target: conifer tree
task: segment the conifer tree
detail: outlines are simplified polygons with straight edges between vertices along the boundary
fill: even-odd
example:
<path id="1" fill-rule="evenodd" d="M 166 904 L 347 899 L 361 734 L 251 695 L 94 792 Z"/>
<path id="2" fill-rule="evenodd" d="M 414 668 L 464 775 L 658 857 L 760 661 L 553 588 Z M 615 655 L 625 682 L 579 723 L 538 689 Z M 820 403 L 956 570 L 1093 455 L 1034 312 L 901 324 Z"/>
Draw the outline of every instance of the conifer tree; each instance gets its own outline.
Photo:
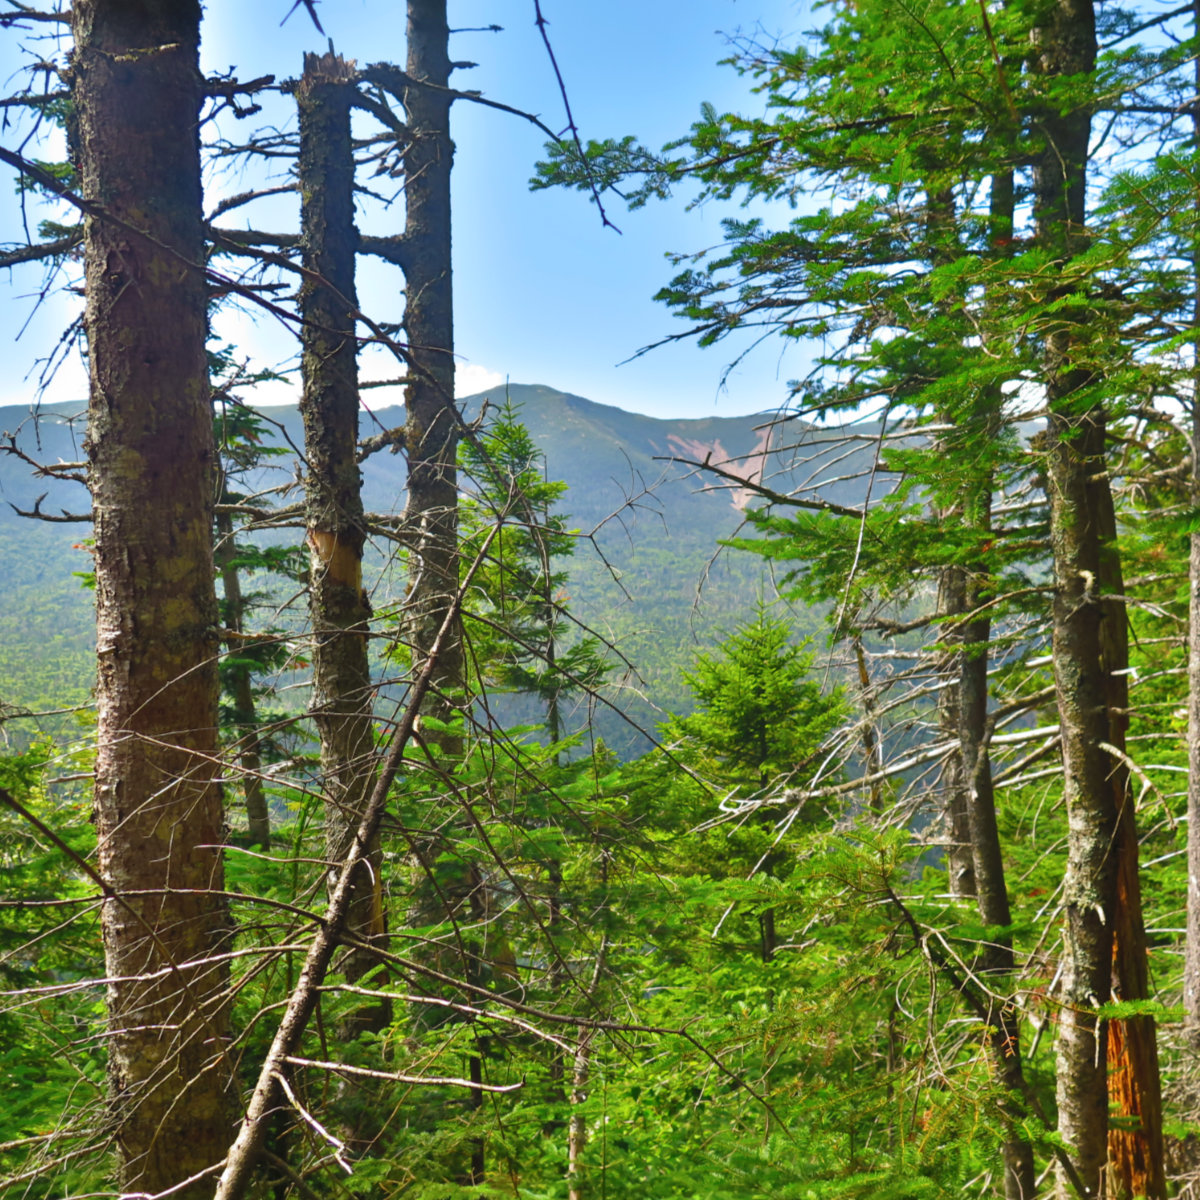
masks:
<path id="1" fill-rule="evenodd" d="M 487 560 L 475 574 L 476 585 L 465 606 L 469 622 L 469 654 L 482 688 L 488 685 L 536 697 L 545 707 L 546 727 L 552 744 L 565 736 L 563 705 L 568 696 L 599 687 L 608 671 L 597 638 L 573 636 L 565 601 L 568 575 L 560 561 L 573 556 L 577 542 L 556 506 L 567 490 L 566 483 L 546 479 L 544 457 L 521 419 L 519 410 L 506 400 L 484 431 L 461 442 L 460 464 L 470 492 L 460 508 L 463 559 L 470 562 L 473 550 L 496 524 Z"/>
<path id="2" fill-rule="evenodd" d="M 759 76 L 771 102 L 766 120 L 704 110 L 690 137 L 656 158 L 627 140 L 590 146 L 592 172 L 607 180 L 642 177 L 635 203 L 692 179 L 704 196 L 800 200 L 807 190 L 834 184 L 839 204 L 775 230 L 760 219 L 726 221 L 727 247 L 681 272 L 661 294 L 704 345 L 755 325 L 822 339 L 821 374 L 796 389 L 798 412 L 876 411 L 880 440 L 866 501 L 857 509 L 759 487 L 764 509 L 752 520 L 768 541 L 742 543 L 794 568 L 804 595 L 836 604 L 837 624 L 888 597 L 913 598 L 904 576 L 965 569 L 974 589 L 960 616 L 945 623 L 947 646 L 962 640 L 958 753 L 972 775 L 975 865 L 983 870 L 985 919 L 1005 927 L 1008 914 L 988 763 L 987 643 L 989 617 L 1003 614 L 1006 577 L 1028 594 L 1047 521 L 1056 567 L 1052 624 L 1072 826 L 1068 873 L 1069 1016 L 1059 1042 L 1059 1130 L 1070 1150 L 1061 1183 L 1095 1193 L 1108 1159 L 1117 1190 L 1161 1195 L 1161 1121 L 1151 1018 L 1113 1018 L 1110 1068 L 1105 1069 L 1105 1025 L 1096 1012 L 1114 987 L 1121 1001 L 1147 1000 L 1132 805 L 1123 755 L 1128 657 L 1124 636 L 1123 594 L 1108 473 L 1106 432 L 1123 399 L 1106 374 L 1124 354 L 1104 313 L 1104 287 L 1085 256 L 1090 114 L 1096 106 L 1094 17 L 1090 5 L 969 10 L 936 3 L 913 7 L 859 6 L 838 15 L 816 38 L 816 49 L 743 46 L 740 63 Z M 1003 412 L 1014 386 L 1043 389 L 1052 429 L 1040 445 L 1049 482 L 1045 505 L 1014 506 L 1028 457 Z M 581 183 L 567 152 L 558 151 L 541 180 Z M 1032 1164 L 1013 1142 L 1021 1166 L 1008 1174 L 1010 1196 L 1032 1188 Z M 897 409 L 930 440 L 893 442 Z M 1109 64 L 1108 97 L 1141 83 Z M 1022 516 L 996 528 L 993 494 Z M 1022 196 L 1032 198 L 1032 219 L 1016 227 L 1015 215 Z M 867 617 L 881 633 L 921 625 Z M 1107 1099 L 1124 1119 L 1107 1136 Z"/>
<path id="3" fill-rule="evenodd" d="M 788 788 L 798 788 L 824 766 L 830 756 L 829 735 L 843 722 L 847 706 L 839 688 L 825 695 L 819 682 L 808 677 L 814 661 L 806 644 L 795 645 L 788 622 L 772 614 L 760 596 L 754 616 L 731 632 L 712 653 L 699 653 L 683 676 L 698 706 L 691 715 L 670 720 L 661 731 L 666 744 L 692 761 L 700 771 L 744 801 L 765 801 Z M 773 960 L 777 944 L 775 908 L 768 906 L 759 915 L 761 956 L 764 963 Z M 775 836 L 770 847 L 751 869 L 773 876 L 788 855 Z M 772 807 L 763 807 L 757 819 L 771 819 L 776 815 Z"/>

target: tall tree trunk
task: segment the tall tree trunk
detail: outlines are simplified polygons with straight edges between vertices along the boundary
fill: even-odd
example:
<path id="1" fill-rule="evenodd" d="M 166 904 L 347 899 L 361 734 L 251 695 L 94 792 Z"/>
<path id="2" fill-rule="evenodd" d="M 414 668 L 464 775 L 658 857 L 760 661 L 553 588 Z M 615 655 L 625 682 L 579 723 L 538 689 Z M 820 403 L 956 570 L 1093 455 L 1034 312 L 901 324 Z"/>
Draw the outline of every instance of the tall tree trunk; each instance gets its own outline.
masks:
<path id="1" fill-rule="evenodd" d="M 574 1057 L 573 1082 L 571 1097 L 571 1112 L 568 1129 L 568 1151 L 567 1174 L 568 1200 L 585 1200 L 586 1193 L 582 1158 L 587 1142 L 587 1130 L 586 1119 L 580 1109 L 587 1098 L 590 1073 L 591 1043 L 594 1030 L 580 1030 Z"/>
<path id="2" fill-rule="evenodd" d="M 1086 506 L 1086 475 L 1103 468 L 1103 415 L 1091 413 L 1079 419 L 1057 411 L 1051 416 L 1048 474 L 1056 592 L 1053 604 L 1053 655 L 1063 745 L 1065 798 L 1068 816 L 1068 854 L 1064 891 L 1065 921 L 1063 939 L 1061 1008 L 1057 1053 L 1058 1130 L 1090 1197 L 1098 1194 L 1107 1156 L 1106 1031 L 1095 1010 L 1109 999 L 1112 961 L 1112 930 L 1116 896 L 1116 862 L 1112 852 L 1119 818 L 1108 776 L 1111 764 L 1100 747 L 1108 738 L 1105 689 L 1100 656 L 1100 606 L 1093 592 L 1099 568 L 1095 531 Z M 1060 1195 L 1069 1195 L 1069 1181 L 1059 1178 Z"/>
<path id="3" fill-rule="evenodd" d="M 356 460 L 358 412 L 355 265 L 358 236 L 354 222 L 354 170 L 350 117 L 353 65 L 332 54 L 305 56 L 305 72 L 296 90 L 300 135 L 299 182 L 302 199 L 301 238 L 307 276 L 301 288 L 303 393 L 301 401 L 307 465 L 306 523 L 310 560 L 309 599 L 314 648 L 312 713 L 320 735 L 327 852 L 331 865 L 341 863 L 360 823 L 373 776 L 372 693 L 368 654 L 370 609 L 363 589 L 362 558 L 365 538 L 359 467 Z M 381 856 L 377 842 L 370 847 L 355 882 L 347 931 L 362 942 L 383 945 L 385 934 L 380 876 Z M 359 980 L 379 962 L 367 947 L 348 948 L 339 966 L 349 982 Z M 360 1028 L 380 1028 L 388 1017 L 384 1005 L 358 1010 L 357 1023 Z"/>
<path id="4" fill-rule="evenodd" d="M 425 660 L 458 588 L 457 501 L 456 463 L 460 419 L 454 407 L 454 385 L 450 181 L 453 151 L 448 122 L 451 102 L 446 0 L 409 0 L 407 12 L 407 74 L 432 86 L 410 85 L 404 99 L 410 140 L 405 155 L 405 262 L 406 296 L 404 324 L 410 355 L 405 442 L 408 458 L 406 525 L 412 539 L 412 563 L 407 604 L 409 637 L 417 670 Z M 442 720 L 450 718 L 463 685 L 463 653 L 460 633 L 443 648 L 428 714 Z M 456 738 L 435 738 L 452 757 L 460 750 Z"/>
<path id="5" fill-rule="evenodd" d="M 989 747 L 988 678 L 991 619 L 982 613 L 964 623 L 961 636 L 960 683 L 961 724 L 960 750 L 968 801 L 968 815 L 979 915 L 985 925 L 1006 928 L 1012 924 L 998 826 Z M 1021 1056 L 1019 1011 L 1013 1005 L 990 999 L 989 1019 L 993 1032 L 989 1044 L 994 1072 L 1009 1094 L 1001 1107 L 1006 1129 L 1002 1150 L 1006 1200 L 1032 1200 L 1036 1190 L 1035 1161 L 1031 1144 L 1016 1131 L 1017 1121 L 1027 1089 Z M 1015 204 L 1014 174 L 1010 169 L 992 175 L 989 220 L 991 240 L 996 247 L 1009 244 L 1012 234 Z M 993 936 L 978 963 L 992 994 L 1002 993 L 1015 968 L 1011 932 Z M 964 502 L 965 518 L 980 536 L 992 530 L 994 474 L 990 465 Z M 997 387 L 982 393 L 974 424 L 988 443 L 999 436 L 1004 398 Z M 967 613 L 977 612 L 992 596 L 993 582 L 987 561 L 979 560 L 968 574 L 963 606 Z"/>
<path id="6" fill-rule="evenodd" d="M 877 815 L 883 812 L 884 797 L 883 782 L 879 777 L 883 770 L 883 752 L 879 733 L 875 721 L 875 705 L 865 653 L 860 634 L 853 634 L 852 639 L 858 675 L 860 703 L 863 711 L 861 734 L 865 773 L 870 780 L 868 796 L 870 810 Z"/>
<path id="7" fill-rule="evenodd" d="M 228 640 L 227 651 L 234 660 L 226 666 L 226 683 L 233 705 L 234 724 L 238 732 L 236 751 L 245 803 L 250 843 L 269 851 L 271 836 L 269 811 L 261 771 L 261 752 L 252 676 L 249 667 L 235 660 L 244 648 L 236 636 Z M 245 609 L 236 559 L 235 531 L 232 517 L 227 513 L 218 513 L 216 520 L 218 539 L 215 550 L 215 560 L 223 585 L 225 625 L 233 635 L 243 634 Z"/>
<path id="8" fill-rule="evenodd" d="M 969 811 L 968 782 L 961 747 L 949 753 L 943 764 L 939 780 L 943 815 L 949 842 L 946 859 L 949 889 L 952 896 L 962 899 L 973 899 L 977 893 Z M 962 652 L 956 648 L 962 639 L 961 629 L 954 624 L 966 611 L 966 572 L 957 565 L 943 568 L 938 581 L 937 614 L 951 621 L 942 625 L 941 640 L 948 645 L 941 655 L 939 669 L 942 679 L 937 702 L 939 734 L 946 739 L 959 740 L 962 721 L 961 684 L 957 674 Z"/>
<path id="9" fill-rule="evenodd" d="M 997 824 L 990 758 L 985 738 L 987 725 L 989 620 L 981 618 L 964 624 L 960 665 L 961 724 L 960 731 L 961 758 L 968 797 L 968 809 L 979 915 L 985 925 L 1006 928 L 1012 924 Z M 987 1018 L 992 1031 L 988 1043 L 994 1073 L 1009 1095 L 1000 1107 L 1006 1130 L 1002 1147 L 1006 1200 L 1031 1200 L 1036 1192 L 1035 1165 L 1031 1143 L 1016 1132 L 1025 1084 L 1020 1048 L 1020 1023 L 1017 1008 L 993 996 L 1001 995 L 1014 967 L 1011 932 L 993 934 L 980 954 L 977 968 L 988 984 L 990 1011 Z M 966 610 L 978 609 L 988 589 L 986 577 L 973 576 L 966 593 Z M 979 497 L 974 515 L 990 503 Z"/>
<path id="10" fill-rule="evenodd" d="M 406 527 L 410 541 L 410 573 L 405 623 L 415 671 L 423 665 L 453 603 L 459 582 L 457 454 L 460 418 L 454 406 L 453 313 L 450 180 L 454 148 L 449 127 L 451 102 L 447 0 L 407 0 L 407 72 L 413 81 L 404 94 L 409 139 L 404 158 L 406 220 L 404 237 L 405 309 L 403 322 L 409 350 L 405 440 L 408 460 Z M 443 644 L 424 713 L 442 724 L 461 714 L 465 679 L 461 621 Z M 455 921 L 476 896 L 469 881 L 465 895 L 453 879 L 427 880 L 417 886 L 416 922 L 444 919 Z M 482 1182 L 485 1175 L 485 1147 L 481 1138 L 471 1139 L 468 1163 L 455 1170 L 459 1180 L 469 1185 Z M 441 729 L 423 729 L 426 744 L 438 747 L 449 765 L 462 754 L 462 737 Z M 460 940 L 462 971 L 472 981 L 484 965 L 479 954 Z M 471 1054 L 467 1066 L 473 1078 L 482 1069 L 478 1054 Z M 468 881 L 479 878 L 478 868 L 468 862 L 460 869 Z M 427 862 L 436 863 L 437 853 L 429 853 Z"/>
<path id="11" fill-rule="evenodd" d="M 1187 928 L 1183 996 L 1186 1019 L 1193 1042 L 1200 1047 L 1200 533 L 1200 529 L 1190 534 L 1189 579 L 1188 700 L 1188 841 Z M 1191 409 L 1191 502 L 1200 508 L 1200 345 L 1193 345 L 1193 395 Z M 1193 246 L 1193 326 L 1200 330 L 1200 240 L 1198 236 Z M 1193 108 L 1193 136 L 1195 145 L 1200 153 L 1200 110 Z M 1193 36 L 1200 36 L 1200 0 L 1196 0 L 1193 10 Z M 1200 98 L 1200 56 L 1195 59 L 1194 92 Z M 1199 191 L 1192 201 L 1200 217 L 1200 195 Z"/>
<path id="12" fill-rule="evenodd" d="M 949 859 L 951 894 L 974 897 L 983 924 L 1007 929 L 1011 924 L 988 746 L 988 669 L 991 623 L 987 616 L 968 617 L 991 597 L 991 577 L 982 557 L 966 566 L 956 564 L 944 568 L 939 579 L 938 613 L 955 619 L 945 625 L 943 637 L 949 646 L 938 703 L 940 732 L 959 743 L 943 770 L 943 794 L 952 840 Z M 1019 1046 L 1020 1022 L 1015 1007 L 1001 999 L 1014 966 L 1011 933 L 993 933 L 976 958 L 976 970 L 987 980 L 987 1047 L 995 1077 L 1005 1090 L 999 1106 L 1006 1133 L 1001 1146 L 1006 1200 L 1032 1200 L 1037 1183 L 1032 1145 L 1017 1132 L 1026 1090 Z M 943 515 L 981 536 L 991 528 L 993 470 L 986 458 L 965 482 L 955 508 Z M 1002 395 L 987 389 L 968 397 L 969 405 L 941 415 L 950 424 L 964 423 L 971 436 L 986 444 L 999 436 Z M 953 247 L 954 196 L 933 191 L 928 198 L 927 231 L 934 265 L 951 260 Z M 1000 173 L 993 177 L 989 219 L 994 241 L 1011 237 L 1014 198 L 1012 173 Z"/>
<path id="13" fill-rule="evenodd" d="M 947 644 L 939 655 L 937 670 L 942 679 L 936 700 L 939 732 L 946 740 L 957 740 L 961 723 L 960 687 L 958 677 L 959 656 L 952 647 L 962 639 L 958 619 L 964 614 L 966 601 L 966 572 L 959 564 L 945 566 L 939 573 L 936 613 L 945 620 L 940 626 L 940 639 Z M 956 747 L 944 759 L 939 778 L 942 811 L 949 843 L 946 861 L 950 895 L 963 899 L 975 896 L 974 864 L 971 843 L 966 779 L 960 750 Z M 953 261 L 959 254 L 956 223 L 957 207 L 953 189 L 933 184 L 927 188 L 925 206 L 925 234 L 930 265 L 935 269 Z M 964 516 L 958 501 L 941 507 L 936 517 L 941 525 L 959 524 Z M 953 417 L 942 417 L 953 425 Z"/>
<path id="14" fill-rule="evenodd" d="M 1113 934 L 1112 994 L 1117 1001 L 1149 1000 L 1148 946 L 1142 913 L 1135 806 L 1125 755 L 1129 705 L 1127 668 L 1129 663 L 1127 615 L 1123 600 L 1105 600 L 1100 632 L 1105 674 L 1109 745 L 1117 752 L 1109 761 L 1109 782 L 1118 812 L 1116 907 Z M 1163 1157 L 1162 1104 L 1155 1019 L 1150 1015 L 1110 1020 L 1108 1038 L 1109 1098 L 1114 1114 L 1122 1119 L 1109 1130 L 1109 1155 L 1113 1197 L 1146 1197 L 1157 1200 L 1167 1195 Z M 1090 481 L 1100 540 L 1099 587 L 1105 596 L 1124 597 L 1125 589 L 1117 543 L 1117 523 L 1107 474 L 1097 470 Z"/>
<path id="15" fill-rule="evenodd" d="M 200 4 L 194 1 L 77 0 L 71 11 L 73 33 L 72 90 L 78 121 L 78 164 L 83 195 L 110 217 L 90 215 L 85 228 L 86 314 L 90 379 L 88 457 L 94 516 L 98 654 L 95 812 L 100 872 L 112 893 L 101 913 L 108 986 L 109 1102 L 121 1192 L 159 1193 L 222 1161 L 232 1131 L 228 1034 L 228 962 L 215 961 L 230 934 L 223 890 L 223 814 L 217 777 L 217 608 L 213 576 L 212 539 L 215 458 L 205 346 L 207 332 L 198 123 L 204 85 L 198 66 Z M 186 1199 L 211 1193 L 210 1179 L 172 1193 Z"/>
<path id="16" fill-rule="evenodd" d="M 1044 334 L 1043 365 L 1049 416 L 1045 443 L 1055 592 L 1052 613 L 1054 672 L 1062 735 L 1068 832 L 1060 1023 L 1057 1045 L 1058 1132 L 1089 1197 L 1101 1194 L 1108 1153 L 1106 1030 L 1095 1010 L 1110 998 L 1117 865 L 1112 849 L 1117 837 L 1118 809 L 1110 779 L 1111 759 L 1100 747 L 1109 737 L 1105 672 L 1101 657 L 1100 542 L 1089 477 L 1105 470 L 1105 411 L 1085 395 L 1092 376 L 1075 362 L 1080 332 L 1068 317 L 1058 317 Z M 1062 265 L 1085 247 L 1085 195 L 1090 116 L 1083 106 L 1065 111 L 1048 105 L 1037 117 L 1043 145 L 1034 162 L 1034 212 L 1038 242 Z M 1096 46 L 1092 0 L 1058 0 L 1046 10 L 1033 47 L 1032 68 L 1046 77 L 1083 76 L 1094 69 Z M 1057 1188 L 1064 1199 L 1073 1189 L 1061 1166 Z"/>

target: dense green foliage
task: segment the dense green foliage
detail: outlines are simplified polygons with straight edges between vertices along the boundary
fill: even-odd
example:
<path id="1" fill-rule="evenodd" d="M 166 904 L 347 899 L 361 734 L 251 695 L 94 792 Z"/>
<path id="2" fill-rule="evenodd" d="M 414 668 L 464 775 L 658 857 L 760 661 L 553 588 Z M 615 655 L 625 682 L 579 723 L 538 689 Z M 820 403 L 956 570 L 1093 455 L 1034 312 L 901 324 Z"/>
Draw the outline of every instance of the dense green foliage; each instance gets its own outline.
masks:
<path id="1" fill-rule="evenodd" d="M 765 117 L 704 110 L 688 137 L 654 154 L 629 138 L 555 149 L 540 182 L 622 187 L 635 205 L 682 186 L 704 201 L 794 204 L 782 224 L 746 213 L 726 220 L 724 246 L 687 261 L 661 295 L 703 345 L 760 328 L 816 346 L 813 377 L 794 386 L 789 454 L 756 471 L 753 430 L 707 421 L 667 427 L 539 388 L 521 388 L 461 443 L 466 720 L 421 720 L 388 796 L 379 880 L 389 928 L 370 979 L 348 987 L 334 965 L 287 1073 L 289 1096 L 272 1125 L 255 1195 L 700 1200 L 898 1200 L 1003 1195 L 1002 1146 L 1029 1145 L 1040 1177 L 1069 1151 L 1057 1125 L 1055 1040 L 1062 1025 L 1064 851 L 1080 831 L 1066 810 L 1050 621 L 1053 605 L 1046 349 L 1069 324 L 1081 384 L 1068 417 L 1104 409 L 1109 441 L 1093 478 L 1115 486 L 1120 518 L 1104 548 L 1125 567 L 1121 596 L 1083 595 L 1131 630 L 1129 736 L 1109 757 L 1130 771 L 1152 994 L 1082 1006 L 1105 1020 L 1156 1016 L 1175 1184 L 1197 1187 L 1187 1155 L 1200 1133 L 1193 1035 L 1178 1010 L 1185 889 L 1188 536 L 1197 526 L 1183 413 L 1194 403 L 1196 148 L 1178 126 L 1195 37 L 1140 44 L 1143 16 L 1106 7 L 1099 16 L 1108 47 L 1094 74 L 1058 79 L 1028 68 L 1045 14 L 1035 6 L 897 5 L 861 0 L 798 45 L 738 44 L 735 62 L 761 84 Z M 0 782 L 17 804 L 0 812 L 5 1107 L 0 1115 L 0 1185 L 45 1197 L 111 1192 L 104 1149 L 102 987 L 86 785 L 88 745 L 23 737 L 0 762 Z M 310 728 L 299 718 L 268 766 L 274 826 L 269 854 L 229 847 L 234 1085 L 250 1089 L 323 913 L 329 874 Z M 1082 106 L 1107 116 L 1116 149 L 1096 166 L 1088 242 L 1062 262 L 1039 241 L 1030 164 L 1053 114 Z M 229 647 L 224 668 L 303 683 L 302 621 L 271 609 L 296 555 L 278 542 L 228 534 L 249 600 L 264 600 L 265 640 Z M 966 773 L 971 804 L 993 803 L 1008 924 L 985 919 L 980 898 L 949 877 L 954 789 Z M 62 707 L 84 694 L 61 662 L 84 664 L 87 636 L 48 628 L 39 608 L 31 629 L 50 648 L 43 662 L 16 635 L 0 652 L 20 704 Z M 390 738 L 412 656 L 391 632 L 405 602 L 391 553 L 377 554 L 370 583 L 379 620 L 377 741 Z M 277 448 L 259 417 L 235 409 L 225 429 L 227 503 L 258 496 Z M 641 674 L 648 698 L 628 708 L 657 744 L 594 716 L 639 680 L 615 678 L 622 658 Z M 12 569 L 30 589 L 88 604 L 31 552 Z M 704 458 L 718 472 L 649 489 L 661 457 Z M 363 465 L 369 507 L 400 491 L 395 467 L 378 454 Z M 283 699 L 272 714 L 226 709 L 229 738 L 300 708 Z M 974 661 L 989 668 L 974 727 L 961 700 Z M 361 1036 L 346 1032 L 368 997 L 384 1019 Z M 694 581 L 723 542 L 694 618 Z M 1020 1050 L 1019 1088 L 999 1069 Z M 767 579 L 799 609 L 766 602 Z M 1144 152 L 1148 116 L 1164 153 Z M 964 769 L 969 736 L 984 748 Z"/>

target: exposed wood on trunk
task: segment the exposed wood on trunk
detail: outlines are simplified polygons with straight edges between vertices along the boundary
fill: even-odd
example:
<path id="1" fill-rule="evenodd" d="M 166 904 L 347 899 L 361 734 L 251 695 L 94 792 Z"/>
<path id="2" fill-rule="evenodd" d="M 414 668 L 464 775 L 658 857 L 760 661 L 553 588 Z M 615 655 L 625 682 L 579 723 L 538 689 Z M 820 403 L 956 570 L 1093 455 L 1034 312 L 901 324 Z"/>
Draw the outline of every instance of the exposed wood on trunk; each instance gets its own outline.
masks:
<path id="1" fill-rule="evenodd" d="M 207 333 L 198 123 L 204 85 L 198 65 L 200 4 L 189 0 L 131 5 L 110 0 L 78 0 L 70 12 L 75 42 L 71 68 L 83 197 L 124 223 L 120 229 L 92 211 L 85 223 L 86 315 L 90 378 L 88 456 L 94 518 L 98 655 L 95 814 L 100 872 L 107 886 L 129 899 L 105 902 L 102 920 L 108 987 L 109 1101 L 120 1192 L 157 1194 L 222 1161 L 231 1129 L 226 963 L 214 962 L 229 934 L 222 866 L 223 814 L 217 778 L 217 615 L 212 550 L 215 457 L 205 345 Z M 186 1200 L 211 1194 L 209 1178 L 172 1193 Z"/>
<path id="2" fill-rule="evenodd" d="M 1069 831 L 1063 986 L 1064 1011 L 1059 1038 L 1059 1130 L 1089 1190 L 1104 1187 L 1096 1171 L 1105 1172 L 1111 1196 L 1164 1196 L 1161 1102 L 1154 1021 L 1147 1017 L 1115 1021 L 1106 1032 L 1090 1010 L 1109 999 L 1147 999 L 1146 939 L 1141 916 L 1136 827 L 1126 765 L 1101 747 L 1111 745 L 1123 755 L 1128 705 L 1128 640 L 1123 602 L 1102 600 L 1104 594 L 1124 595 L 1110 482 L 1105 468 L 1106 415 L 1101 402 L 1088 395 L 1094 375 L 1077 361 L 1082 337 L 1076 317 L 1062 316 L 1044 334 L 1044 366 L 1050 415 L 1048 434 L 1051 540 L 1055 566 L 1054 639 L 1055 671 L 1062 729 Z M 1038 242 L 1063 264 L 1086 248 L 1085 193 L 1090 116 L 1082 106 L 1070 112 L 1048 109 L 1039 115 L 1046 143 L 1033 172 Z M 1058 0 L 1039 32 L 1033 63 L 1042 75 L 1083 77 L 1095 68 L 1096 44 L 1092 0 Z M 1106 1099 L 1122 1120 L 1109 1131 Z"/>
<path id="3" fill-rule="evenodd" d="M 1114 1115 L 1121 1119 L 1109 1130 L 1110 1194 L 1115 1197 L 1146 1197 L 1157 1200 L 1166 1195 L 1163 1149 L 1161 1084 L 1158 1065 L 1156 1020 L 1150 1015 L 1110 1020 L 1108 1036 L 1109 1099 Z M 1148 971 L 1148 945 L 1142 914 L 1135 805 L 1126 762 L 1118 756 L 1108 762 L 1109 783 L 1118 812 L 1116 908 L 1113 932 L 1112 997 L 1119 1001 L 1151 999 Z M 1129 646 L 1126 606 L 1120 600 L 1105 601 L 1100 632 L 1105 678 L 1109 744 L 1121 755 L 1125 754 L 1129 704 L 1128 674 Z M 1117 524 L 1108 476 L 1100 471 L 1090 479 L 1091 503 L 1100 536 L 1099 587 L 1104 595 L 1125 596 L 1125 587 L 1117 543 Z"/>
<path id="4" fill-rule="evenodd" d="M 373 771 L 372 692 L 368 655 L 370 609 L 363 589 L 362 559 L 365 536 L 357 451 L 358 410 L 355 273 L 354 172 L 350 118 L 353 64 L 331 55 L 306 55 L 304 75 L 296 89 L 300 134 L 301 243 L 308 275 L 301 289 L 303 394 L 300 405 L 305 435 L 307 540 L 310 552 L 309 599 L 313 641 L 313 691 L 311 711 L 320 736 L 327 856 L 331 865 L 344 862 L 362 816 Z M 366 851 L 354 883 L 347 930 L 362 942 L 384 945 L 385 933 L 380 875 L 381 857 L 377 838 Z M 367 947 L 346 950 L 340 968 L 351 983 L 361 978 L 379 962 Z M 385 1005 L 357 1010 L 357 1026 L 379 1029 L 388 1019 Z"/>

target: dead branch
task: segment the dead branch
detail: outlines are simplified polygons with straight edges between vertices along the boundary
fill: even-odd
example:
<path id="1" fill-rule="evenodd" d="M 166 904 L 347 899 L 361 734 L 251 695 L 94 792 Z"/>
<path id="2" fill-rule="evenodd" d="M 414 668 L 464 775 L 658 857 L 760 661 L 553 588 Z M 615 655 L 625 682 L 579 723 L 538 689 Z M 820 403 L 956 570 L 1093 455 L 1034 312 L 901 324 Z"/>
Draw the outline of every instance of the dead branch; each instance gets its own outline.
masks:
<path id="1" fill-rule="evenodd" d="M 49 12 L 33 8 L 17 0 L 5 0 L 17 11 L 0 14 L 0 27 L 6 27 L 18 25 L 25 21 L 44 23 L 69 24 L 71 18 L 69 12 Z"/>
<path id="2" fill-rule="evenodd" d="M 36 500 L 32 510 L 22 510 L 16 504 L 10 503 L 10 507 L 21 517 L 55 523 L 91 523 L 93 519 L 93 514 L 79 514 L 71 513 L 66 510 L 60 510 L 60 515 L 54 515 L 42 512 L 40 506 L 49 493 L 42 493 Z"/>
<path id="3" fill-rule="evenodd" d="M 252 95 L 268 87 L 275 82 L 275 75 L 267 75 L 242 83 L 235 78 L 227 79 L 207 79 L 204 86 L 204 94 L 213 97 L 225 97 L 230 98 L 241 95 Z"/>
<path id="4" fill-rule="evenodd" d="M 239 1133 L 230 1149 L 213 1200 L 242 1200 L 258 1157 L 282 1078 L 284 1066 L 301 1038 L 318 999 L 320 987 L 342 938 L 349 911 L 355 873 L 380 826 L 390 791 L 416 727 L 420 707 L 432 683 L 441 652 L 454 627 L 464 596 L 497 530 L 493 529 L 458 589 L 421 672 L 412 685 L 406 710 L 396 729 L 326 911 L 325 918 L 314 939 L 271 1046 L 265 1058 Z"/>
<path id="5" fill-rule="evenodd" d="M 287 1064 L 331 1071 L 329 1072 L 417 1085 L 440 1086 L 459 1086 L 483 1092 L 496 1093 L 510 1093 L 523 1089 L 524 1082 L 507 1085 L 489 1085 L 457 1077 L 415 1076 L 401 1073 L 381 1071 L 340 1063 L 289 1056 L 285 1058 Z"/>
<path id="6" fill-rule="evenodd" d="M 384 449 L 389 449 L 394 455 L 405 448 L 405 431 L 402 425 L 378 434 L 370 436 L 359 441 L 356 461 L 360 463 L 373 454 Z"/>
<path id="7" fill-rule="evenodd" d="M 81 244 L 83 239 L 83 228 L 80 224 L 71 233 L 50 241 L 20 247 L 12 250 L 0 251 L 0 268 L 10 268 L 23 263 L 61 257 L 69 253 Z"/>

